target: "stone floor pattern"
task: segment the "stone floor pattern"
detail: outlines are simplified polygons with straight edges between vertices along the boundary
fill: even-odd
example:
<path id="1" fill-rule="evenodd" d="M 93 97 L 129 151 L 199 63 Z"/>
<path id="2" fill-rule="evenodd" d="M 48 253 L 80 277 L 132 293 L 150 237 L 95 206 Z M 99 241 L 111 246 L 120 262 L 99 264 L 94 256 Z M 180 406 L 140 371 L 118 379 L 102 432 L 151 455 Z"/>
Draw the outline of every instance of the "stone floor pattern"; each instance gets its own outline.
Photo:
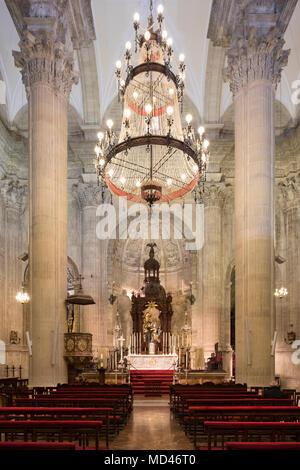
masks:
<path id="1" fill-rule="evenodd" d="M 169 409 L 168 398 L 164 399 L 148 399 L 136 399 L 134 403 L 134 408 L 128 424 L 113 441 L 110 446 L 110 450 L 121 450 L 125 449 L 136 450 L 193 450 L 193 445 L 185 435 L 178 423 L 175 420 Z"/>

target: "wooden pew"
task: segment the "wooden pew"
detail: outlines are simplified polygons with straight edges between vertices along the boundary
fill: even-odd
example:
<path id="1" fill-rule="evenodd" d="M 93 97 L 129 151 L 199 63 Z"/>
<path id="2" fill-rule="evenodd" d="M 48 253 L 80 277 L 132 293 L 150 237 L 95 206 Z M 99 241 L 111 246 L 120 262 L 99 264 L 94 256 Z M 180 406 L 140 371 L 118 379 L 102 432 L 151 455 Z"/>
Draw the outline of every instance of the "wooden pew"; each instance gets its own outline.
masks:
<path id="1" fill-rule="evenodd" d="M 99 420 L 103 422 L 103 426 L 105 438 L 106 447 L 109 448 L 109 440 L 110 436 L 113 436 L 119 432 L 120 426 L 120 416 L 115 414 L 114 408 L 79 408 L 35 407 L 0 407 L 0 420 L 52 420 L 50 421 L 59 420 L 85 420 L 94 421 Z"/>
<path id="2" fill-rule="evenodd" d="M 210 407 L 251 406 L 293 406 L 293 399 L 276 399 L 270 398 L 266 399 L 261 397 L 259 398 L 244 398 L 226 397 L 228 398 L 191 399 L 181 400 L 178 405 L 178 407 L 175 411 L 175 417 L 182 423 L 190 407 Z"/>
<path id="3" fill-rule="evenodd" d="M 193 440 L 195 448 L 197 448 L 197 439 L 204 436 L 204 422 L 213 421 L 227 422 L 234 421 L 255 421 L 262 422 L 269 421 L 273 422 L 276 421 L 293 422 L 300 419 L 300 407 L 289 406 L 287 407 L 236 407 L 192 407 L 189 408 L 184 420 L 184 430 Z"/>
<path id="4" fill-rule="evenodd" d="M 262 397 L 257 394 L 248 394 L 248 392 L 241 393 L 237 394 L 238 393 L 231 394 L 227 393 L 227 394 L 216 393 L 212 394 L 205 394 L 202 392 L 198 394 L 187 393 L 183 392 L 175 396 L 173 400 L 173 408 L 171 408 L 175 415 L 176 416 L 182 414 L 184 409 L 188 407 L 188 402 L 197 402 L 197 400 L 224 400 L 228 399 L 233 400 L 251 398 L 261 399 Z"/>
<path id="5" fill-rule="evenodd" d="M 246 441 L 257 440 L 261 441 L 263 439 L 268 442 L 283 441 L 290 439 L 294 441 L 300 441 L 300 422 L 235 422 L 213 421 L 204 421 L 204 430 L 207 434 L 207 450 L 211 450 L 213 446 L 215 447 L 220 447 L 224 450 L 227 441 L 232 441 L 232 436 L 236 442 L 240 440 Z"/>
<path id="6" fill-rule="evenodd" d="M 226 442 L 226 450 L 234 451 L 235 450 L 255 451 L 260 450 L 276 450 L 285 451 L 283 450 L 292 451 L 300 451 L 300 442 Z"/>
<path id="7" fill-rule="evenodd" d="M 21 438 L 25 442 L 30 441 L 35 442 L 41 437 L 62 442 L 66 439 L 68 442 L 79 441 L 82 445 L 84 451 L 91 439 L 95 439 L 95 449 L 99 451 L 99 436 L 102 425 L 102 421 L 47 421 L 31 420 L 25 421 L 14 421 L 4 420 L 0 422 L 0 436 L 4 435 L 4 441 L 13 441 L 17 438 Z"/>
<path id="8" fill-rule="evenodd" d="M 118 399 L 124 403 L 124 409 L 127 413 L 131 413 L 133 405 L 133 401 L 131 396 L 127 392 L 115 391 L 96 391 L 90 390 L 92 391 L 73 391 L 69 392 L 65 391 L 50 392 L 46 397 L 47 398 L 73 399 L 80 398 L 92 399 L 96 398 L 111 399 Z M 41 398 L 45 398 L 45 395 L 36 395 L 35 398 L 37 399 Z"/>
<path id="9" fill-rule="evenodd" d="M 61 451 L 76 451 L 76 444 L 67 442 L 31 442 L 7 441 L 5 442 L 0 442 L 0 452 L 3 451 Z"/>
<path id="10" fill-rule="evenodd" d="M 173 385 L 173 383 L 170 387 L 170 404 L 172 409 L 173 401 L 174 397 L 186 392 L 187 393 L 207 393 L 205 394 L 212 393 L 229 393 L 233 394 L 236 393 L 247 392 L 247 387 L 245 383 L 245 385 L 237 384 L 219 384 L 215 386 L 206 386 L 205 384 L 201 385 L 200 384 L 192 385 L 178 385 L 180 384 Z M 253 392 L 256 393 L 258 392 Z"/>

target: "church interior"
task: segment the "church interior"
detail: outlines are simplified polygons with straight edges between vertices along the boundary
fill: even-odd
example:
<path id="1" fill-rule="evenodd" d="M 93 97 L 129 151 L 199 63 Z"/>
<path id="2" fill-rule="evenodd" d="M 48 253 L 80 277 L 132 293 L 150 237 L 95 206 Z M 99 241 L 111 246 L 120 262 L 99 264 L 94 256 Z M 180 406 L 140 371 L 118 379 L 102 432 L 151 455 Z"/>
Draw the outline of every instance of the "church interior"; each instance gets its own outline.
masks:
<path id="1" fill-rule="evenodd" d="M 91 450 L 189 450 L 194 452 L 220 450 L 300 450 L 300 159 L 300 2 L 291 0 L 0 0 L 0 450 L 86 451 Z"/>

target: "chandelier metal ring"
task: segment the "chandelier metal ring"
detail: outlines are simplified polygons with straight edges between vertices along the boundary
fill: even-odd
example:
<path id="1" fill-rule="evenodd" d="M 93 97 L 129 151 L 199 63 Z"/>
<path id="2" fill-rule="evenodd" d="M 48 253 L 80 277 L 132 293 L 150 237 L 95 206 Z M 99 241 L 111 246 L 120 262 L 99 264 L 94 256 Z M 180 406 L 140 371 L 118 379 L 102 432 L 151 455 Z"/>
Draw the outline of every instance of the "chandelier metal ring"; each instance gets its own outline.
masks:
<path id="1" fill-rule="evenodd" d="M 142 146 L 148 146 L 153 145 L 170 147 L 181 151 L 186 154 L 193 159 L 196 164 L 198 163 L 196 154 L 191 147 L 184 142 L 177 139 L 171 136 L 155 135 L 148 135 L 144 136 L 140 136 L 131 138 L 125 141 L 123 141 L 115 145 L 106 156 L 106 165 L 110 162 L 113 157 L 122 152 L 130 150 L 130 148 Z"/>
<path id="2" fill-rule="evenodd" d="M 130 72 L 127 77 L 125 83 L 124 92 L 132 80 L 134 78 L 139 75 L 143 73 L 153 72 L 157 72 L 162 74 L 164 75 L 169 79 L 173 81 L 174 85 L 178 88 L 178 81 L 175 75 L 170 69 L 168 66 L 161 64 L 157 62 L 147 62 L 138 65 L 130 70 Z"/>

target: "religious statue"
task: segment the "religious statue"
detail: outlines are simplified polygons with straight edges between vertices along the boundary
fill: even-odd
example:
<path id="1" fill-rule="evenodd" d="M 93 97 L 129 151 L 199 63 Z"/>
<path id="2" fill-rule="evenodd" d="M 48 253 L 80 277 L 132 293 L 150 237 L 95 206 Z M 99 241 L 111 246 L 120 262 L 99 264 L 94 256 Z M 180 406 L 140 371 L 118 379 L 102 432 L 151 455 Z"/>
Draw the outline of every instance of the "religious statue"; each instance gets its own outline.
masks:
<path id="1" fill-rule="evenodd" d="M 74 305 L 72 304 L 67 304 L 67 323 L 68 333 L 73 333 L 74 323 Z"/>
<path id="2" fill-rule="evenodd" d="M 157 309 L 157 305 L 154 301 L 147 303 L 147 308 L 144 313 L 143 331 L 144 335 L 144 342 L 148 345 L 151 343 L 155 343 L 157 346 L 160 341 L 160 328 L 157 324 L 159 313 Z"/>
<path id="3" fill-rule="evenodd" d="M 21 340 L 20 339 L 18 336 L 18 335 L 17 331 L 11 330 L 10 335 L 10 344 L 19 344 Z"/>

